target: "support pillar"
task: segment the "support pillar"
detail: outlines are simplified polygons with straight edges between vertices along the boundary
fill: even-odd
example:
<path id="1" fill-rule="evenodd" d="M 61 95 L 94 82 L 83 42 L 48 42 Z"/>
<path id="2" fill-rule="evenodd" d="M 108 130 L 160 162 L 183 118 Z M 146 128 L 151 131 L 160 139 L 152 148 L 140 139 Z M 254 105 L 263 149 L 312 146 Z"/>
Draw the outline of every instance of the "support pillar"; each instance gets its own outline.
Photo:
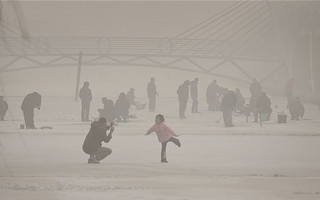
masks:
<path id="1" fill-rule="evenodd" d="M 77 71 L 76 87 L 75 92 L 75 99 L 76 103 L 78 101 L 79 91 L 80 78 L 81 74 L 82 60 L 82 52 L 79 52 L 78 66 Z"/>

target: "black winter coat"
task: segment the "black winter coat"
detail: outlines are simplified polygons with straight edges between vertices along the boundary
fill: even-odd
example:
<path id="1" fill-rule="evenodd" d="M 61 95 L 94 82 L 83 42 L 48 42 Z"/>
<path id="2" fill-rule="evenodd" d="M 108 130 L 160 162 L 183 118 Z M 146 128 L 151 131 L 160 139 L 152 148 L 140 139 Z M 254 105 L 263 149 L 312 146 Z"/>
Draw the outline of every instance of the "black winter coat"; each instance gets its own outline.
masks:
<path id="1" fill-rule="evenodd" d="M 222 99 L 221 106 L 222 111 L 226 109 L 231 109 L 233 110 L 235 108 L 237 100 L 237 96 L 236 96 L 235 92 L 231 91 L 228 91 L 223 97 Z"/>
<path id="2" fill-rule="evenodd" d="M 101 142 L 103 141 L 107 143 L 111 140 L 112 136 L 109 134 L 108 136 L 106 133 L 107 128 L 100 123 L 96 121 L 95 121 L 91 124 L 91 128 L 84 141 L 82 148 L 84 152 L 88 154 L 92 154 L 96 152 L 102 145 Z"/>

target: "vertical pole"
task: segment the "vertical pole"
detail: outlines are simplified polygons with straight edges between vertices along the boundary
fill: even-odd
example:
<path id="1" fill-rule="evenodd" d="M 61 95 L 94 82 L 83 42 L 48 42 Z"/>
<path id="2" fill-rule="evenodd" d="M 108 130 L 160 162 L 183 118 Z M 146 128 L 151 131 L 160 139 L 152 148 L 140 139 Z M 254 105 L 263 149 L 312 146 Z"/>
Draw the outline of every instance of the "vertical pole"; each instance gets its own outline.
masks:
<path id="1" fill-rule="evenodd" d="M 80 78 L 81 73 L 82 59 L 82 52 L 79 52 L 78 66 L 77 71 L 77 78 L 76 83 L 75 96 L 75 100 L 77 103 L 78 99 L 79 90 Z"/>
<path id="2" fill-rule="evenodd" d="M 269 17 L 272 19 L 272 24 L 276 35 L 275 35 L 277 42 L 278 48 L 282 49 L 281 50 L 282 57 L 284 58 L 285 65 L 287 72 L 287 79 L 292 78 L 293 74 L 292 71 L 292 63 L 293 65 L 292 58 L 292 50 L 287 48 L 292 48 L 292 46 L 289 46 L 286 42 L 281 35 L 281 31 L 279 25 L 275 16 L 271 9 L 270 4 L 268 0 L 264 0 L 265 4 L 266 3 L 268 10 Z M 291 37 L 289 42 L 293 42 L 292 41 Z"/>
<path id="3" fill-rule="evenodd" d="M 313 53 L 312 38 L 312 31 L 313 30 L 309 31 L 309 51 L 310 67 L 310 85 L 312 90 L 312 94 L 315 95 L 315 86 L 313 76 Z"/>

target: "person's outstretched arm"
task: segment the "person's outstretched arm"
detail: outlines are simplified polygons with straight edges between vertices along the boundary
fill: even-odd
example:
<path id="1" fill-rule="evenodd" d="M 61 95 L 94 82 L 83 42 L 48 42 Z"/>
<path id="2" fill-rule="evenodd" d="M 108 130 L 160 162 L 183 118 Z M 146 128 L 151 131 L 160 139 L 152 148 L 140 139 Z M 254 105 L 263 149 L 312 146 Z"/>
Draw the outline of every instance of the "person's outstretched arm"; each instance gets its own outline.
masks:
<path id="1" fill-rule="evenodd" d="M 155 126 L 157 125 L 153 125 L 145 134 L 146 135 L 148 135 L 155 131 Z"/>

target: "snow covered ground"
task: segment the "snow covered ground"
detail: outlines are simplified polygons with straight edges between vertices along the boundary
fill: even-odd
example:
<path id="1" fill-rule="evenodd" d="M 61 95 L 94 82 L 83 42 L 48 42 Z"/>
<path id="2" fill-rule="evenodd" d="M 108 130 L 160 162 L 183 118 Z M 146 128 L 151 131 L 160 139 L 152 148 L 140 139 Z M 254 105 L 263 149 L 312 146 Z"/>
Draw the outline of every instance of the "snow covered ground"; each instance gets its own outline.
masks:
<path id="1" fill-rule="evenodd" d="M 278 99 L 278 109 L 274 108 L 272 119 L 261 127 L 250 119 L 247 124 L 244 116 L 234 116 L 235 128 L 225 128 L 219 112 L 211 113 L 207 111 L 204 99 L 200 99 L 200 114 L 190 114 L 190 101 L 187 110 L 187 119 L 182 120 L 178 119 L 178 103 L 176 98 L 158 98 L 158 112 L 152 113 L 146 111 L 131 110 L 138 118 L 133 118 L 127 123 L 120 123 L 116 128 L 113 139 L 106 146 L 112 148 L 113 153 L 98 165 L 87 164 L 88 156 L 81 150 L 82 142 L 90 127 L 90 123 L 80 123 L 80 105 L 71 98 L 53 97 L 43 97 L 41 110 L 35 111 L 35 123 L 37 127 L 52 127 L 52 129 L 23 130 L 18 128 L 23 121 L 20 105 L 23 97 L 7 97 L 10 108 L 6 121 L 0 123 L 1 160 L 0 165 L 0 200 L 68 200 L 72 199 L 81 200 L 89 199 L 96 200 L 109 199 L 186 200 L 197 199 L 271 200 L 320 199 L 320 113 L 315 105 L 306 105 L 305 121 L 289 121 L 285 124 L 277 124 L 277 111 L 285 110 L 285 99 Z M 180 135 L 182 147 L 178 148 L 174 144 L 168 143 L 167 155 L 169 163 L 160 164 L 160 147 L 155 134 L 148 136 L 143 135 L 154 122 L 154 116 L 159 112 L 165 115 L 168 124 Z M 100 98 L 95 98 L 91 108 L 92 119 L 98 116 L 97 109 L 101 107 Z M 138 101 L 147 102 L 143 97 Z"/>

